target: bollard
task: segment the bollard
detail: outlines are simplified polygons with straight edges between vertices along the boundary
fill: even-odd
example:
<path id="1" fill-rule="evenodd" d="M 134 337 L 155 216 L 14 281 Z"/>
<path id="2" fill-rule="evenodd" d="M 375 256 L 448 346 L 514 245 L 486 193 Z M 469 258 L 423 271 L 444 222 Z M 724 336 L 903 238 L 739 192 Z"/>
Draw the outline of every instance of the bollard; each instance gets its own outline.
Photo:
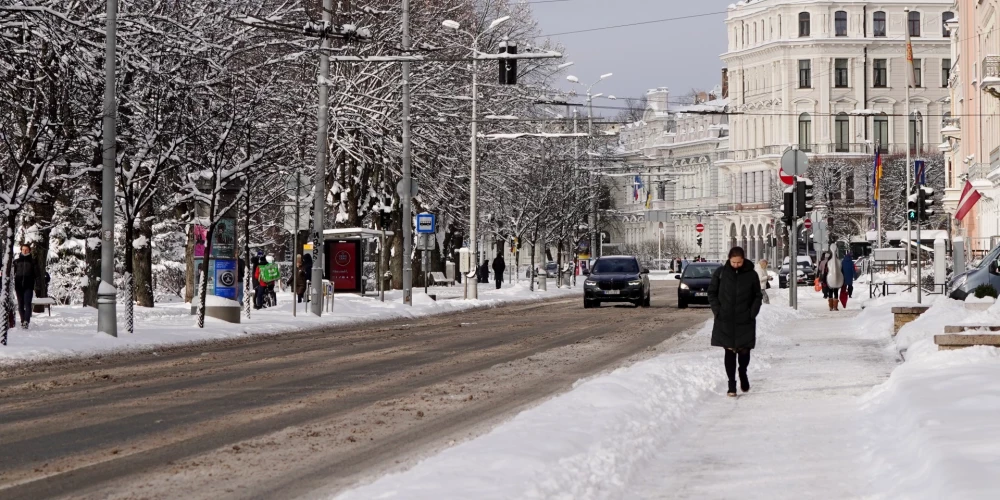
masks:
<path id="1" fill-rule="evenodd" d="M 540 291 L 547 291 L 547 273 L 544 269 L 539 272 L 536 272 L 537 289 Z"/>
<path id="2" fill-rule="evenodd" d="M 957 275 L 966 272 L 965 251 L 964 237 L 955 237 L 953 244 L 954 258 L 953 275 Z"/>
<path id="3" fill-rule="evenodd" d="M 334 299 L 335 285 L 331 282 L 326 283 L 325 294 L 324 301 L 325 299 L 325 312 L 332 312 L 334 308 Z"/>
<path id="4" fill-rule="evenodd" d="M 934 271 L 935 275 L 934 280 L 934 287 L 936 292 L 937 286 L 942 286 L 942 290 L 945 291 L 947 287 L 946 254 L 946 244 L 944 239 L 937 238 L 934 242 Z"/>

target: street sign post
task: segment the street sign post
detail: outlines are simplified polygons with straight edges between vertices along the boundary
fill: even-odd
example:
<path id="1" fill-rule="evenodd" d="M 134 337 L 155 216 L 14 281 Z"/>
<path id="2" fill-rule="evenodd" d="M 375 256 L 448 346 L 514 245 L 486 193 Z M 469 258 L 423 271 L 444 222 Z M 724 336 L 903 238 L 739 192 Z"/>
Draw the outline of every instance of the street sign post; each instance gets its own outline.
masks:
<path id="1" fill-rule="evenodd" d="M 700 223 L 698 223 L 695 227 L 695 228 L 698 233 L 702 233 L 704 230 L 704 224 Z"/>
<path id="2" fill-rule="evenodd" d="M 790 245 L 789 258 L 789 291 L 789 304 L 792 308 L 797 309 L 797 283 L 798 231 L 797 224 L 794 217 L 789 226 L 789 241 Z M 793 176 L 801 176 L 807 171 L 809 162 L 806 154 L 799 150 L 797 146 L 785 151 L 781 159 L 781 170 Z M 792 189 L 792 206 L 796 207 L 798 203 L 798 189 Z"/>

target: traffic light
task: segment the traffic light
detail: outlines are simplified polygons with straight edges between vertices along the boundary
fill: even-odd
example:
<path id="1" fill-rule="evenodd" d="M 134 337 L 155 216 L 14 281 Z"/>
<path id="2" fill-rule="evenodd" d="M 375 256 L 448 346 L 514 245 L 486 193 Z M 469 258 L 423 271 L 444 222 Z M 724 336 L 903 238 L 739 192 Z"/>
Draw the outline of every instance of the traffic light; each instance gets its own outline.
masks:
<path id="1" fill-rule="evenodd" d="M 814 198 L 812 181 L 808 179 L 804 179 L 797 181 L 795 186 L 797 193 L 795 216 L 799 218 L 805 217 L 807 213 L 813 211 L 813 206 L 811 203 Z"/>
<path id="2" fill-rule="evenodd" d="M 920 221 L 927 221 L 935 214 L 935 210 L 928 208 L 933 206 L 935 202 L 933 199 L 934 189 L 924 186 L 920 186 L 918 192 L 918 197 L 919 207 L 918 209 Z"/>
<path id="3" fill-rule="evenodd" d="M 517 82 L 517 58 L 509 59 L 498 59 L 499 65 L 499 84 L 504 85 L 515 85 Z M 498 54 L 517 54 L 517 43 L 511 42 L 505 40 L 500 43 Z"/>
<path id="4" fill-rule="evenodd" d="M 696 242 L 699 247 L 702 247 L 703 243 L 702 235 L 700 234 L 698 234 L 696 238 Z"/>
<path id="5" fill-rule="evenodd" d="M 915 194 L 907 196 L 907 220 L 912 221 L 918 221 L 918 196 Z"/>
<path id="6" fill-rule="evenodd" d="M 781 207 L 781 210 L 783 214 L 782 221 L 786 226 L 791 226 L 794 220 L 793 205 L 793 196 L 792 187 L 790 187 L 785 189 L 783 196 L 783 203 Z"/>

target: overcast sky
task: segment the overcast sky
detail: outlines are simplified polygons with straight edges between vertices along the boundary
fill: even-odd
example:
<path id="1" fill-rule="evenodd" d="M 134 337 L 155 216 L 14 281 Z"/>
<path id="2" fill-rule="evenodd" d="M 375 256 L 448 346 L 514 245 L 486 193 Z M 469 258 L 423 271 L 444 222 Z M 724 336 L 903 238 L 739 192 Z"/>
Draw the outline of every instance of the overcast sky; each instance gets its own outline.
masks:
<path id="1" fill-rule="evenodd" d="M 532 7 L 543 33 L 550 34 L 662 19 L 718 13 L 701 17 L 581 33 L 556 35 L 551 37 L 565 45 L 569 61 L 576 63 L 566 71 L 591 84 L 602 74 L 612 72 L 614 76 L 594 87 L 594 91 L 624 97 L 640 97 L 649 89 L 663 86 L 670 87 L 672 97 L 681 97 L 693 88 L 710 89 L 720 83 L 722 63 L 719 57 L 726 49 L 727 43 L 724 21 L 726 8 L 736 0 L 581 0 L 545 1 L 533 0 Z"/>

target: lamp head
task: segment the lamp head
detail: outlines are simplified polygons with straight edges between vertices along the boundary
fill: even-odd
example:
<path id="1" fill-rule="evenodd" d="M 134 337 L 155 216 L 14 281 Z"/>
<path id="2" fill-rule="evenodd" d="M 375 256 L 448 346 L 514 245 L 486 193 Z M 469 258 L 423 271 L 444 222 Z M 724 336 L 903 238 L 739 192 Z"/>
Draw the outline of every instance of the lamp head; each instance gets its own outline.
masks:
<path id="1" fill-rule="evenodd" d="M 442 22 L 442 26 L 446 27 L 446 28 L 454 30 L 458 30 L 460 28 L 460 24 L 458 22 L 451 20 L 446 20 Z"/>
<path id="2" fill-rule="evenodd" d="M 506 21 L 510 19 L 510 16 L 503 16 L 503 17 L 493 20 L 487 28 L 486 31 L 492 30 L 494 28 L 498 26 Z"/>
<path id="3" fill-rule="evenodd" d="M 600 76 L 600 80 L 603 80 L 612 76 L 613 76 L 613 73 L 607 73 Z"/>
<path id="4" fill-rule="evenodd" d="M 572 75 L 568 75 L 566 78 L 567 81 L 574 83 L 579 83 L 579 79 L 576 77 Z"/>

